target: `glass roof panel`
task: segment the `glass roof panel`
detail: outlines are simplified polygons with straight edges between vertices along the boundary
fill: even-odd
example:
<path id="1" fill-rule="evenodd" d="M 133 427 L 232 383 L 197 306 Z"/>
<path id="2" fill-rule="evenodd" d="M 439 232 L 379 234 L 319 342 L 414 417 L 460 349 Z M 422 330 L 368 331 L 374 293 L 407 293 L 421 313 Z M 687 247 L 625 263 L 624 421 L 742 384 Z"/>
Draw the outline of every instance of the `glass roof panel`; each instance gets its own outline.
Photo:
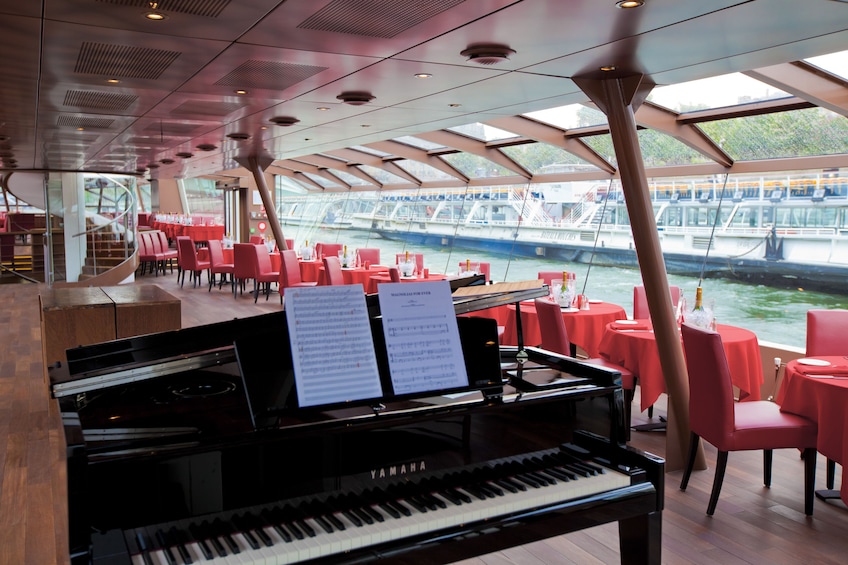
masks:
<path id="1" fill-rule="evenodd" d="M 799 110 L 738 118 L 701 123 L 700 127 L 726 151 L 734 160 L 754 160 L 836 154 L 848 152 L 848 119 L 820 107 Z"/>
<path id="2" fill-rule="evenodd" d="M 611 164 L 617 167 L 617 162 L 610 134 L 602 134 L 583 137 L 580 139 Z"/>
<path id="3" fill-rule="evenodd" d="M 334 175 L 338 177 L 350 186 L 363 186 L 372 184 L 363 180 L 358 177 L 343 170 L 332 169 L 327 172 Z"/>
<path id="4" fill-rule="evenodd" d="M 449 128 L 448 130 L 468 136 L 485 142 L 504 140 L 519 137 L 517 134 L 478 122 Z"/>
<path id="5" fill-rule="evenodd" d="M 394 141 L 415 147 L 423 150 L 446 149 L 444 145 L 434 143 L 418 138 L 411 136 L 401 136 L 403 137 L 393 138 Z"/>
<path id="6" fill-rule="evenodd" d="M 719 76 L 677 84 L 657 87 L 648 96 L 647 100 L 676 112 L 684 112 L 696 110 L 719 108 L 758 101 L 771 100 L 790 97 L 790 94 L 740 73 L 733 73 L 726 75 Z"/>
<path id="7" fill-rule="evenodd" d="M 306 186 L 300 181 L 296 179 L 282 175 L 274 175 L 275 183 L 275 188 L 279 191 L 289 193 L 285 195 L 296 194 L 304 194 L 308 193 L 308 187 Z"/>
<path id="8" fill-rule="evenodd" d="M 573 170 L 600 170 L 571 153 L 549 144 L 538 142 L 536 143 L 504 147 L 500 149 L 508 156 L 523 166 L 533 174 L 566 172 Z"/>
<path id="9" fill-rule="evenodd" d="M 319 185 L 324 188 L 342 188 L 342 185 L 332 181 L 320 175 L 317 175 L 312 173 L 304 172 L 303 174 L 311 180 Z"/>
<path id="10" fill-rule="evenodd" d="M 356 145 L 358 146 L 351 146 L 350 149 L 356 150 L 365 153 L 376 156 L 383 157 L 391 155 L 390 153 L 386 153 L 378 150 L 363 146 Z"/>
<path id="11" fill-rule="evenodd" d="M 502 177 L 507 176 L 515 176 L 516 173 L 505 168 L 489 160 L 479 156 L 463 152 L 440 156 L 444 160 L 470 178 Z"/>
<path id="12" fill-rule="evenodd" d="M 409 184 L 409 181 L 385 170 L 367 165 L 358 165 L 359 168 L 382 184 Z"/>
<path id="13" fill-rule="evenodd" d="M 644 129 L 637 132 L 644 163 L 646 167 L 676 166 L 711 162 L 712 160 L 673 137 L 659 131 Z"/>
<path id="14" fill-rule="evenodd" d="M 528 113 L 523 115 L 529 118 L 567 130 L 592 126 L 605 125 L 608 123 L 605 115 L 597 109 L 580 104 L 573 104 L 555 108 Z"/>
<path id="15" fill-rule="evenodd" d="M 393 162 L 412 175 L 422 181 L 429 181 L 454 179 L 456 178 L 428 164 L 417 161 L 404 159 Z"/>
<path id="16" fill-rule="evenodd" d="M 848 81 L 848 51 L 840 52 L 807 59 L 805 61 L 841 78 Z"/>

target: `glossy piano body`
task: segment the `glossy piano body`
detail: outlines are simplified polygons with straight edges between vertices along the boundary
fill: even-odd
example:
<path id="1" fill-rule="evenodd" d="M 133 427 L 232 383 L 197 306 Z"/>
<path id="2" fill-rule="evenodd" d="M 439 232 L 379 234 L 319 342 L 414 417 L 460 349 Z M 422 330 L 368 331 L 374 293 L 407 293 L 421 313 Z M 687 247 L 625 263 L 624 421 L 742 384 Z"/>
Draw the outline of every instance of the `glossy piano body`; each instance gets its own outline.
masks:
<path id="1" fill-rule="evenodd" d="M 121 563 L 134 549 L 131 544 L 114 550 L 103 540 L 130 539 L 137 528 L 215 517 L 225 518 L 291 501 L 385 489 L 398 483 L 409 485 L 430 484 L 453 473 L 569 443 L 586 450 L 586 458 L 600 458 L 628 477 L 628 485 L 507 513 L 332 554 L 313 561 L 330 563 L 368 561 L 378 558 L 401 562 L 448 562 L 611 521 L 620 522 L 623 562 L 659 562 L 663 477 L 663 461 L 624 446 L 622 396 L 618 375 L 542 351 L 529 349 L 530 364 L 549 365 L 575 378 L 565 385 L 522 392 L 510 385 L 508 373 L 492 367 L 491 351 L 481 352 L 482 344 L 496 342 L 496 327 L 486 319 L 459 318 L 467 368 L 475 382 L 480 371 L 499 373 L 484 390 L 455 395 L 400 399 L 378 406 L 354 406 L 325 411 L 282 409 L 272 417 L 273 425 L 254 427 L 244 385 L 244 366 L 238 362 L 234 341 L 249 345 L 238 350 L 255 361 L 249 371 L 282 378 L 287 372 L 283 313 L 99 344 L 69 351 L 69 365 L 51 370 L 51 381 L 65 418 L 68 458 L 70 539 L 73 563 Z M 505 351 L 504 361 L 514 361 L 515 351 Z M 276 391 L 286 397 L 286 385 Z"/>

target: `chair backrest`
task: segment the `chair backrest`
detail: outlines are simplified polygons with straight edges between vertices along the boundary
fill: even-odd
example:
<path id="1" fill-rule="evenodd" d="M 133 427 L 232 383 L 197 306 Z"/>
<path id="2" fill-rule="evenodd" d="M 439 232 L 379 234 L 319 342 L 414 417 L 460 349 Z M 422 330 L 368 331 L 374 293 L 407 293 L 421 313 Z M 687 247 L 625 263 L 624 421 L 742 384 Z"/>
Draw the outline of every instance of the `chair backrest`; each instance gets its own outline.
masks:
<path id="1" fill-rule="evenodd" d="M 249 237 L 249 243 L 254 244 L 260 244 L 264 243 L 264 238 L 261 236 L 254 235 Z"/>
<path id="2" fill-rule="evenodd" d="M 196 249 L 193 241 L 187 236 L 177 236 L 178 262 L 183 270 L 196 271 L 198 262 L 197 263 Z M 156 244 L 154 239 L 154 249 Z"/>
<path id="3" fill-rule="evenodd" d="M 234 270 L 233 277 L 236 279 L 250 279 L 255 278 L 255 270 L 254 266 L 256 253 L 255 248 L 258 246 L 248 243 L 235 243 L 233 247 L 234 261 Z"/>
<path id="4" fill-rule="evenodd" d="M 274 272 L 269 252 L 264 243 L 259 243 L 261 244 L 253 245 L 255 261 L 254 265 L 256 274 L 259 275 L 263 275 Z"/>
<path id="5" fill-rule="evenodd" d="M 221 241 L 212 239 L 208 241 L 209 260 L 212 267 L 224 264 L 225 262 L 224 258 L 222 245 Z"/>
<path id="6" fill-rule="evenodd" d="M 333 243 L 322 243 L 320 242 L 315 244 L 315 250 L 319 257 L 324 256 L 322 257 L 333 256 L 338 257 L 338 253 L 343 250 L 343 244 Z"/>
<path id="7" fill-rule="evenodd" d="M 290 249 L 281 251 L 280 284 L 285 288 L 290 287 L 302 282 L 300 267 L 295 250 Z"/>
<path id="8" fill-rule="evenodd" d="M 541 348 L 564 355 L 571 356 L 570 345 L 561 309 L 558 303 L 552 301 L 546 297 L 536 298 L 534 302 L 537 314 L 538 322 L 542 338 Z"/>
<path id="9" fill-rule="evenodd" d="M 735 426 L 734 420 L 733 393 L 730 372 L 720 334 L 685 323 L 681 327 L 690 390 L 689 413 L 691 430 L 721 450 L 726 450 Z"/>
<path id="10" fill-rule="evenodd" d="M 424 267 L 424 257 L 423 253 L 410 253 L 410 257 L 414 257 L 416 268 L 419 273 L 423 271 Z M 401 262 L 405 260 L 405 253 L 397 253 L 396 256 L 396 264 L 400 264 Z"/>
<path id="11" fill-rule="evenodd" d="M 396 267 L 390 267 L 388 270 L 389 275 L 392 282 L 401 282 L 400 273 L 399 269 Z"/>
<path id="12" fill-rule="evenodd" d="M 167 236 L 164 232 L 160 231 L 156 231 L 151 234 L 151 239 L 158 239 L 160 243 L 163 252 L 169 252 L 169 245 Z"/>
<path id="13" fill-rule="evenodd" d="M 848 339 L 846 335 L 848 331 L 848 310 L 834 309 L 830 310 L 822 309 L 815 309 L 807 311 L 806 356 L 825 355 L 848 355 Z"/>
<path id="14" fill-rule="evenodd" d="M 286 246 L 287 249 L 290 250 L 294 250 L 294 239 L 284 239 Z"/>
<path id="15" fill-rule="evenodd" d="M 633 297 L 633 319 L 650 319 L 650 315 L 644 286 L 638 285 L 640 286 L 634 286 Z M 680 296 L 680 290 L 678 286 L 670 285 L 669 288 L 670 298 L 673 307 L 676 307 Z"/>
<path id="16" fill-rule="evenodd" d="M 380 264 L 380 248 L 359 248 L 358 251 L 360 257 L 360 261 L 363 265 L 367 261 L 371 265 L 376 265 Z"/>
<path id="17" fill-rule="evenodd" d="M 156 254 L 163 254 L 164 250 L 162 243 L 158 236 L 151 234 L 150 239 L 151 251 Z"/>
<path id="18" fill-rule="evenodd" d="M 323 263 L 325 271 L 325 280 L 327 285 L 344 285 L 344 278 L 339 257 L 330 255 L 323 258 Z"/>
<path id="19" fill-rule="evenodd" d="M 139 241 L 138 250 L 140 255 L 150 255 L 153 253 L 152 248 L 152 244 L 150 239 L 151 235 L 149 232 L 139 232 Z"/>
<path id="20" fill-rule="evenodd" d="M 542 280 L 550 287 L 552 283 L 550 282 L 554 279 L 562 279 L 563 271 L 539 271 L 536 277 L 540 280 Z"/>

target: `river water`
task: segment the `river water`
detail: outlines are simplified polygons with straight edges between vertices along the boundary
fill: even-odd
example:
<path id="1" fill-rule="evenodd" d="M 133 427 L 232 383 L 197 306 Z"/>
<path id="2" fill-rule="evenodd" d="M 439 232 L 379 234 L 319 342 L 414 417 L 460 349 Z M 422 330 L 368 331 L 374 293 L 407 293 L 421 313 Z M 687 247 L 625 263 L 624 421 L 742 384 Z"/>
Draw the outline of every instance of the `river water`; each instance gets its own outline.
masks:
<path id="1" fill-rule="evenodd" d="M 385 240 L 367 231 L 349 230 L 318 230 L 307 234 L 298 232 L 297 228 L 287 228 L 286 237 L 295 237 L 299 246 L 304 240 L 342 243 L 354 248 L 365 247 L 381 248 L 381 264 L 393 264 L 395 254 L 406 251 L 424 253 L 425 266 L 432 272 L 455 273 L 460 263 L 467 259 L 491 263 L 491 280 L 509 282 L 536 279 L 538 271 L 576 271 L 578 291 L 585 287 L 585 294 L 591 299 L 599 299 L 621 305 L 631 315 L 633 287 L 642 283 L 640 272 L 632 269 L 592 266 L 584 264 L 566 264 L 561 261 L 528 257 L 512 257 L 466 249 L 419 246 L 407 248 L 402 241 Z M 848 308 L 848 296 L 806 291 L 802 289 L 786 290 L 716 278 L 703 280 L 702 284 L 705 303 L 713 302 L 717 322 L 746 328 L 756 333 L 759 340 L 801 348 L 805 347 L 807 310 L 815 308 Z M 669 283 L 682 289 L 691 307 L 698 284 L 698 278 L 669 275 Z"/>

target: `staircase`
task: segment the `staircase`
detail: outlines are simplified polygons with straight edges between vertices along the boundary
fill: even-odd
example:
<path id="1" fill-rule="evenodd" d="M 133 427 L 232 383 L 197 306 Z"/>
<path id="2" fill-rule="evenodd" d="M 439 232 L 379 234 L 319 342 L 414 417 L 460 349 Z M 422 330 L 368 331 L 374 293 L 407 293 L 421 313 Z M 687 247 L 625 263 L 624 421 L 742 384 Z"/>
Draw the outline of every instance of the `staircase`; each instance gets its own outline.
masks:
<path id="1" fill-rule="evenodd" d="M 128 254 L 132 252 L 132 245 L 126 246 L 124 234 L 104 232 L 87 233 L 87 250 L 85 260 L 78 280 L 82 282 L 107 272 L 124 262 Z"/>

